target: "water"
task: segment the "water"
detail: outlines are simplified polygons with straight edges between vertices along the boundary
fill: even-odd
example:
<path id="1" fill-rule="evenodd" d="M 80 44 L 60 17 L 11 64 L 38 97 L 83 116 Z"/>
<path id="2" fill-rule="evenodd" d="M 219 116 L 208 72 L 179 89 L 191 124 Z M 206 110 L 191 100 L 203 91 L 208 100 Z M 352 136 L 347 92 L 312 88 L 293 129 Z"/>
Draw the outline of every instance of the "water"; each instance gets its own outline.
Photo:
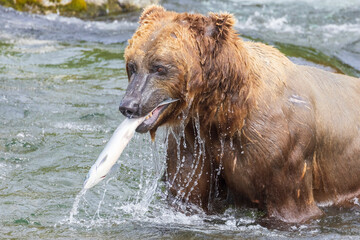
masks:
<path id="1" fill-rule="evenodd" d="M 127 40 L 136 29 L 138 13 L 117 17 L 111 20 L 94 22 L 84 21 L 74 18 L 65 18 L 54 15 L 47 16 L 29 15 L 0 7 L 0 127 L 0 213 L 0 238 L 33 239 L 135 239 L 152 238 L 195 239 L 199 238 L 218 239 L 250 238 L 259 239 L 277 238 L 356 239 L 360 234 L 360 210 L 354 209 L 323 208 L 327 215 L 306 225 L 293 225 L 266 229 L 255 220 L 260 213 L 253 209 L 229 209 L 223 214 L 207 216 L 201 213 L 189 216 L 173 210 L 164 199 L 164 185 L 160 180 L 164 167 L 164 160 L 166 131 L 159 132 L 156 143 L 152 144 L 149 135 L 136 134 L 120 158 L 120 162 L 104 181 L 86 192 L 79 200 L 76 214 L 70 215 L 76 196 L 81 189 L 85 176 L 117 126 L 124 119 L 118 111 L 118 106 L 127 84 L 123 55 Z M 228 11 L 234 14 L 237 20 L 236 27 L 246 40 L 254 39 L 274 45 L 289 56 L 294 61 L 360 77 L 360 2 L 355 0 L 313 2 L 309 0 L 286 1 L 281 0 L 230 1 L 216 2 L 211 0 L 194 2 L 169 0 L 162 3 L 166 8 L 178 11 L 197 11 L 203 13 L 210 11 Z"/>

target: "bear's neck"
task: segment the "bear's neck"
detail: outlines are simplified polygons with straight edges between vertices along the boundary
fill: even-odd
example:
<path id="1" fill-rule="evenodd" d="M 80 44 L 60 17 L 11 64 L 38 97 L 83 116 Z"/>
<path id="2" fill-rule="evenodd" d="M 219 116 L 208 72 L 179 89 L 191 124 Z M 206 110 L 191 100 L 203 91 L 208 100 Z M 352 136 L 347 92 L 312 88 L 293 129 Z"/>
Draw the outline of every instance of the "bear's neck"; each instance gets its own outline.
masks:
<path id="1" fill-rule="evenodd" d="M 243 121 L 248 114 L 250 108 L 255 104 L 254 97 L 259 80 L 257 75 L 253 72 L 251 60 L 246 49 L 243 45 L 242 41 L 239 40 L 223 46 L 210 57 L 202 66 L 203 75 L 202 76 L 204 85 L 198 100 L 198 108 L 199 116 L 201 120 L 201 124 L 206 126 L 215 125 L 225 134 L 233 134 L 242 128 Z"/>
<path id="2" fill-rule="evenodd" d="M 285 79 L 283 72 L 284 66 L 292 63 L 281 53 L 272 47 L 263 44 L 250 42 L 244 42 L 238 37 L 234 41 L 222 46 L 203 66 L 203 78 L 204 86 L 198 100 L 198 114 L 202 120 L 202 124 L 206 126 L 215 125 L 225 135 L 232 135 L 242 129 L 245 120 L 251 110 L 255 108 L 259 100 L 264 89 L 271 88 L 273 84 L 277 85 Z"/>

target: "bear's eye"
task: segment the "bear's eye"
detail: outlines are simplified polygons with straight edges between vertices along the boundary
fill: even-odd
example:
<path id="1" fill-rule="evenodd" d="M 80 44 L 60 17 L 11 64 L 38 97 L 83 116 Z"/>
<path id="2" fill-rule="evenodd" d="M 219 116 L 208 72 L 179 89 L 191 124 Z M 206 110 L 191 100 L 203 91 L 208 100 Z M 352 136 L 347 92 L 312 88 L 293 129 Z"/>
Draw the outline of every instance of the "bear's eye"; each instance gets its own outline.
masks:
<path id="1" fill-rule="evenodd" d="M 126 66 L 128 75 L 130 78 L 135 72 L 136 74 L 136 66 L 135 64 L 130 62 L 131 63 L 127 63 L 127 68 Z"/>
<path id="2" fill-rule="evenodd" d="M 152 73 L 156 73 L 160 75 L 165 75 L 167 72 L 167 68 L 163 66 L 159 65 L 156 65 L 155 67 L 154 65 L 150 71 Z"/>

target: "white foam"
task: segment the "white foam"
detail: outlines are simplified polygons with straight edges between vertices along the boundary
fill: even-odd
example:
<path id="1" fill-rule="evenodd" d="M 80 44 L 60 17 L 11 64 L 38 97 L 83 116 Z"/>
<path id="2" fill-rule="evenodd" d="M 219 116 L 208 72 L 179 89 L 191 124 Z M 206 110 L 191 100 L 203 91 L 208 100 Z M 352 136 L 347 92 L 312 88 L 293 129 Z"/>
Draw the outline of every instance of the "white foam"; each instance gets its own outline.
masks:
<path id="1" fill-rule="evenodd" d="M 270 30 L 277 31 L 292 33 L 303 33 L 303 28 L 300 26 L 296 25 L 292 25 L 288 24 L 288 20 L 286 16 L 284 16 L 280 18 L 271 18 L 266 22 L 264 24 L 265 27 Z"/>
<path id="2" fill-rule="evenodd" d="M 288 18 L 289 17 L 285 16 L 279 18 L 271 17 L 267 19 L 259 12 L 255 10 L 254 14 L 248 17 L 245 23 L 237 22 L 236 27 L 237 28 L 245 30 L 262 30 L 266 29 L 271 31 L 289 33 L 303 33 L 304 31 L 303 27 L 299 25 L 292 25 L 288 23 Z"/>
<path id="3" fill-rule="evenodd" d="M 353 200 L 354 204 L 360 206 L 359 198 L 355 197 Z"/>
<path id="4" fill-rule="evenodd" d="M 344 24 L 329 24 L 322 26 L 322 30 L 324 33 L 328 33 L 330 35 L 336 35 L 344 33 L 355 33 L 360 34 L 360 23 L 358 24 L 353 24 L 348 23 Z"/>
<path id="5" fill-rule="evenodd" d="M 340 1 L 328 0 L 317 1 L 311 0 L 254 0 L 250 2 L 253 4 L 289 4 L 302 2 L 310 5 L 316 8 L 323 9 L 334 9 L 351 7 L 359 3 L 359 1 L 357 0 L 344 0 Z"/>
<path id="6" fill-rule="evenodd" d="M 137 22 L 130 22 L 126 20 L 122 20 L 122 21 L 115 20 L 111 22 L 93 21 L 88 21 L 82 20 L 78 18 L 72 17 L 65 17 L 55 14 L 50 14 L 42 17 L 50 21 L 58 23 L 63 23 L 68 25 L 72 25 L 83 26 L 83 28 L 90 30 L 92 29 L 94 30 L 109 31 L 113 30 L 113 31 L 125 29 L 129 28 L 134 29 L 135 29 L 138 24 Z"/>
<path id="7" fill-rule="evenodd" d="M 328 207 L 333 205 L 334 203 L 334 202 L 329 200 L 329 201 L 318 202 L 317 205 L 320 207 Z"/>

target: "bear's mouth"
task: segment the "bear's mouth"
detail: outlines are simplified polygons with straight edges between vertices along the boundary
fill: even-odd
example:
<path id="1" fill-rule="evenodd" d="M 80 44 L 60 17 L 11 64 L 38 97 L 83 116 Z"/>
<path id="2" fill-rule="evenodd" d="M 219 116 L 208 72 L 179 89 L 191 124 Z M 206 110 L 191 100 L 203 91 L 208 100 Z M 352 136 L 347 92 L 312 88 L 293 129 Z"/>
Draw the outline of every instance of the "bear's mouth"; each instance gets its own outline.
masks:
<path id="1" fill-rule="evenodd" d="M 170 104 L 179 100 L 180 99 L 167 99 L 158 104 L 150 113 L 148 113 L 145 119 L 142 124 L 141 124 L 137 127 L 136 131 L 140 133 L 144 133 L 151 129 L 155 124 L 161 115 Z"/>

